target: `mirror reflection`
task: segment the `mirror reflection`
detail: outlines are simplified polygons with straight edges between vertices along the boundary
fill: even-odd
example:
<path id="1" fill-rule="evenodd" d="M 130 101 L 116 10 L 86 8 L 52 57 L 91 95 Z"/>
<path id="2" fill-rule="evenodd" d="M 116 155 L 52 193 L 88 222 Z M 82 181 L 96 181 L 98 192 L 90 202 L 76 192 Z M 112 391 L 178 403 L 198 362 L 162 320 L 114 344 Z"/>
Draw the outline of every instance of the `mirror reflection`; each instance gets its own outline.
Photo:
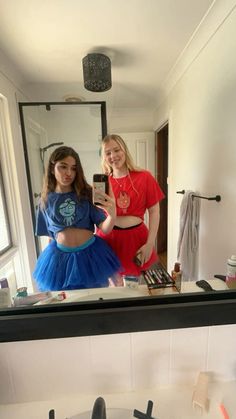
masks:
<path id="1" fill-rule="evenodd" d="M 159 224 L 159 202 L 165 197 L 157 182 L 150 172 L 136 166 L 124 140 L 118 135 L 108 136 L 101 140 L 101 134 L 105 129 L 102 125 L 104 118 L 100 104 L 87 105 L 53 104 L 48 103 L 44 105 L 20 105 L 26 156 L 31 194 L 32 212 L 35 223 L 36 242 L 38 246 L 38 260 L 33 275 L 39 291 L 62 291 L 123 286 L 136 288 L 143 285 L 144 296 L 148 291 L 141 274 L 159 260 L 154 248 Z M 100 188 L 105 177 L 107 182 L 107 193 L 93 200 L 92 192 L 101 193 Z M 84 156 L 84 150 L 96 151 L 95 157 L 92 152 Z M 95 174 L 100 172 L 103 161 L 103 174 Z M 86 180 L 94 186 L 93 192 Z M 129 296 L 126 288 L 124 296 Z M 148 215 L 144 222 L 146 210 Z M 94 225 L 97 231 L 94 236 Z"/>
<path id="2" fill-rule="evenodd" d="M 99 151 L 102 137 L 106 132 L 106 125 L 104 117 L 105 113 L 105 103 L 99 103 L 78 104 L 60 103 L 56 104 L 34 105 L 22 105 L 21 110 L 21 122 L 24 127 L 23 138 L 26 157 L 26 162 L 32 209 L 32 216 L 35 224 L 35 216 L 36 210 L 39 204 L 40 196 L 42 190 L 44 173 L 47 166 L 49 157 L 55 148 L 61 145 L 70 146 L 79 154 L 85 177 L 91 186 L 93 173 L 101 171 Z M 36 241 L 38 254 L 44 249 L 46 244 L 44 239 Z"/>
<path id="3" fill-rule="evenodd" d="M 119 261 L 115 254 L 105 241 L 95 235 L 95 226 L 105 234 L 111 232 L 116 218 L 115 201 L 106 193 L 102 191 L 96 192 L 96 205 L 93 204 L 91 187 L 86 180 L 78 153 L 72 148 L 64 145 L 55 149 L 50 156 L 45 173 L 41 196 L 36 216 L 36 236 L 49 236 L 50 242 L 39 256 L 33 275 L 40 290 L 52 291 L 104 287 L 109 285 L 108 278 L 113 276 L 119 271 L 120 265 Z"/>
<path id="4" fill-rule="evenodd" d="M 39 259 L 34 274 L 37 286 L 35 296 L 27 295 L 24 289 L 18 291 L 16 303 L 20 304 L 28 301 L 37 304 L 93 300 L 100 299 L 126 298 L 184 292 L 197 292 L 201 290 L 223 290 L 228 288 L 223 278 L 212 278 L 205 283 L 183 281 L 181 266 L 176 263 L 172 271 L 168 272 L 165 257 L 166 252 L 161 253 L 161 264 L 157 263 L 155 238 L 159 225 L 159 202 L 165 203 L 164 195 L 156 180 L 149 174 L 150 178 L 146 179 L 148 167 L 144 169 L 136 166 L 127 146 L 120 136 L 108 136 L 102 141 L 106 131 L 101 104 L 52 104 L 21 104 L 21 111 L 24 142 L 29 181 L 29 189 L 31 194 L 32 212 L 36 232 L 40 237 L 35 239 Z M 105 207 L 106 215 L 112 212 L 112 198 L 118 203 L 116 220 L 111 220 L 111 224 L 105 233 L 101 230 L 103 221 L 93 222 L 93 226 L 97 224 L 96 233 L 109 244 L 114 253 L 107 255 L 105 251 L 95 253 L 98 258 L 91 254 L 83 265 L 87 268 L 80 269 L 75 273 L 76 281 L 70 283 L 66 274 L 61 268 L 64 264 L 60 255 L 64 255 L 67 259 L 71 257 L 71 248 L 76 248 L 89 242 L 93 236 L 93 229 L 84 229 L 82 242 L 77 238 L 75 228 L 68 227 L 66 235 L 60 229 L 44 235 L 45 224 L 40 207 L 42 190 L 48 190 L 48 184 L 43 186 L 43 179 L 51 173 L 57 181 L 51 189 L 53 204 L 55 196 L 66 196 L 70 201 L 62 215 L 66 224 L 70 224 L 68 208 L 73 209 L 77 198 L 71 200 L 68 194 L 74 193 L 73 183 L 72 179 L 76 170 L 79 155 L 79 169 L 84 175 L 84 184 L 92 185 L 95 173 L 106 173 L 109 177 L 109 183 L 115 197 L 101 195 L 99 205 L 95 210 L 99 213 L 103 212 L 100 207 Z M 105 282 L 98 280 L 99 266 L 105 266 L 106 258 L 113 258 L 111 270 L 105 277 Z M 51 250 L 55 244 L 55 236 L 60 247 L 53 267 Z M 151 233 L 150 247 L 148 240 L 147 230 L 140 232 L 135 236 L 135 231 L 145 226 Z M 137 204 L 145 202 L 142 194 L 147 195 L 148 205 L 140 210 Z M 138 198 L 129 212 L 131 193 Z M 134 173 L 140 175 L 141 183 L 137 185 L 133 179 Z M 58 275 L 59 269 L 62 275 L 59 286 L 54 273 Z M 72 275 L 74 265 L 70 263 L 69 279 Z M 66 171 L 66 179 L 62 179 L 60 174 L 62 170 Z M 143 237 L 144 233 L 144 240 L 136 245 L 137 237 Z M 135 268 L 125 266 L 128 259 Z M 92 203 L 92 192 L 89 188 L 87 192 Z M 123 269 L 118 268 L 117 255 Z M 67 148 L 74 150 L 68 154 L 64 153 Z M 85 272 L 89 272 L 87 283 L 85 280 Z M 193 205 L 199 205 L 198 200 L 193 201 Z M 81 270 L 84 278 L 79 279 Z M 59 207 L 66 204 L 59 201 Z M 48 243 L 50 235 L 54 240 Z M 103 206 L 103 198 L 108 199 Z M 42 256 L 46 250 L 46 260 Z M 145 273 L 139 265 L 144 265 Z M 57 155 L 58 150 L 64 154 Z M 49 269 L 46 273 L 45 266 Z M 99 293 L 97 288 L 102 288 Z M 94 270 L 94 276 L 90 273 Z"/>

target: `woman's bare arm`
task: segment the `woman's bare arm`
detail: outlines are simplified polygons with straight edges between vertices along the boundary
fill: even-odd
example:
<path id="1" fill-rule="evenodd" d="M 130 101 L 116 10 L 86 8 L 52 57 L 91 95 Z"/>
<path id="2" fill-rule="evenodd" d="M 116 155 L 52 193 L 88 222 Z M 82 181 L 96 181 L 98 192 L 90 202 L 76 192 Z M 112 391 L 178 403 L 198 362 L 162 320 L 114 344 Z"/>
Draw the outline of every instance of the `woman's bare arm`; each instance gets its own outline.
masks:
<path id="1" fill-rule="evenodd" d="M 142 265 L 148 261 L 151 255 L 155 242 L 159 226 L 160 218 L 160 207 L 159 202 L 148 209 L 149 217 L 149 227 L 148 225 L 149 232 L 148 236 L 147 241 L 138 251 L 139 255 L 139 259 L 141 260 Z"/>

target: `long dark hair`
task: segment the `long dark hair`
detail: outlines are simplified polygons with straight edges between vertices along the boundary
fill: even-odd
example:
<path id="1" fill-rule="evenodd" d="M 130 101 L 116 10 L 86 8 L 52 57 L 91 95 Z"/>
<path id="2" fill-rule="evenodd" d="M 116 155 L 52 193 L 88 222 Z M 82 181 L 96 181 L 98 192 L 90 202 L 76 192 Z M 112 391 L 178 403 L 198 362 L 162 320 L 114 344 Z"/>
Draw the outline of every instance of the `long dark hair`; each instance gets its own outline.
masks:
<path id="1" fill-rule="evenodd" d="M 83 197 L 89 199 L 90 202 L 92 202 L 92 187 L 87 183 L 81 163 L 78 153 L 74 149 L 66 146 L 62 146 L 55 149 L 52 153 L 49 159 L 43 182 L 43 185 L 41 195 L 41 206 L 44 207 L 47 201 L 48 193 L 56 191 L 55 190 L 57 182 L 54 173 L 54 167 L 57 162 L 62 160 L 69 156 L 74 158 L 76 163 L 76 175 L 74 180 L 71 186 L 78 196 L 79 197 Z"/>

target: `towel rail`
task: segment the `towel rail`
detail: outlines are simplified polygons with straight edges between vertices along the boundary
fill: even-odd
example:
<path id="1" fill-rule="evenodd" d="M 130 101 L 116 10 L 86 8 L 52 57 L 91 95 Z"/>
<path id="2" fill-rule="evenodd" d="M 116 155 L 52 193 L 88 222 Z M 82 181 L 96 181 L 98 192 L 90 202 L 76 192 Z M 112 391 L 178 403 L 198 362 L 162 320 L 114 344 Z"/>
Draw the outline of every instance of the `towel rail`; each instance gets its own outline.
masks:
<path id="1" fill-rule="evenodd" d="M 220 202 L 221 200 L 221 196 L 219 195 L 217 195 L 213 197 L 206 197 L 198 195 L 192 195 L 193 198 L 196 198 L 194 197 L 198 198 L 210 200 L 215 200 L 216 202 Z M 175 192 L 179 194 L 184 194 L 185 192 L 184 188 L 183 190 L 179 191 Z"/>

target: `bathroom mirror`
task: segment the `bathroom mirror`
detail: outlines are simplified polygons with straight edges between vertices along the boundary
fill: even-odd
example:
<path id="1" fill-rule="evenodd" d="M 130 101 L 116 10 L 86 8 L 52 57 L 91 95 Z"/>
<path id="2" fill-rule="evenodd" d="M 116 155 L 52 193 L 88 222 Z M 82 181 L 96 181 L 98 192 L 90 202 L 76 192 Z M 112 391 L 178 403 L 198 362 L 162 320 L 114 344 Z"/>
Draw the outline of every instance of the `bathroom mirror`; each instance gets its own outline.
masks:
<path id="1" fill-rule="evenodd" d="M 122 291 L 117 288 L 110 294 L 100 299 L 98 294 L 89 298 L 81 298 L 79 302 L 71 300 L 63 304 L 55 304 L 13 307 L 0 310 L 0 342 L 24 340 L 42 339 L 115 333 L 120 333 L 204 326 L 235 323 L 236 314 L 236 290 L 226 290 L 214 292 L 194 292 L 153 295 L 138 295 L 135 291 L 122 296 Z M 33 222 L 35 219 L 35 210 L 38 202 L 44 168 L 49 154 L 58 143 L 68 143 L 79 151 L 88 181 L 91 181 L 91 174 L 95 171 L 100 171 L 100 158 L 99 151 L 101 138 L 106 134 L 106 102 L 67 103 L 20 103 L 19 107 L 27 173 L 28 177 Z M 35 242 L 39 253 L 44 244 Z M 67 121 L 63 129 L 63 117 Z M 92 166 L 88 165 L 89 160 L 93 161 Z"/>
<path id="2" fill-rule="evenodd" d="M 93 173 L 101 173 L 101 163 L 100 150 L 102 137 L 106 134 L 107 130 L 106 121 L 106 102 L 36 102 L 34 103 L 28 102 L 19 103 L 19 107 L 24 151 L 30 201 L 33 224 L 35 231 L 35 218 L 37 207 L 39 203 L 43 180 L 44 172 L 47 166 L 48 159 L 52 152 L 57 147 L 63 144 L 74 148 L 79 154 L 86 178 L 89 184 L 92 184 Z M 81 293 L 66 299 L 66 304 L 68 302 L 79 300 L 78 302 L 95 300 L 101 298 L 109 299 L 144 297 L 150 295 L 144 281 L 144 288 L 136 292 L 123 287 L 114 287 L 101 295 L 97 292 L 86 295 Z M 34 236 L 37 256 L 48 245 L 48 237 L 40 237 Z M 152 290 L 152 295 L 157 295 L 174 293 L 178 293 L 179 290 L 170 287 L 165 290 Z M 183 290 L 186 292 L 195 292 L 200 291 L 196 285 Z M 218 289 L 224 289 L 223 284 L 219 282 Z M 161 218 L 160 225 L 164 220 Z"/>
<path id="3" fill-rule="evenodd" d="M 78 301 L 69 300 L 67 303 L 18 307 L 0 309 L 0 342 L 12 341 L 94 335 L 98 334 L 119 333 L 203 326 L 236 323 L 236 291 L 200 292 L 189 292 L 181 294 L 141 295 L 132 292 L 125 295 L 118 289 L 113 289 L 113 296 L 111 293 L 99 299 L 97 295 L 92 299 L 85 296 Z M 44 167 L 47 161 L 48 155 L 52 150 L 56 143 L 67 142 L 79 151 L 88 181 L 92 173 L 100 167 L 99 145 L 102 137 L 106 132 L 106 108 L 104 102 L 68 103 L 19 103 L 27 173 L 28 177 L 33 220 L 38 201 Z M 89 160 L 88 155 L 93 156 L 94 162 L 91 168 L 87 164 Z M 37 243 L 39 253 L 43 243 Z M 63 117 L 66 121 L 66 126 L 62 128 Z M 73 124 L 76 128 L 75 132 L 71 131 Z"/>

